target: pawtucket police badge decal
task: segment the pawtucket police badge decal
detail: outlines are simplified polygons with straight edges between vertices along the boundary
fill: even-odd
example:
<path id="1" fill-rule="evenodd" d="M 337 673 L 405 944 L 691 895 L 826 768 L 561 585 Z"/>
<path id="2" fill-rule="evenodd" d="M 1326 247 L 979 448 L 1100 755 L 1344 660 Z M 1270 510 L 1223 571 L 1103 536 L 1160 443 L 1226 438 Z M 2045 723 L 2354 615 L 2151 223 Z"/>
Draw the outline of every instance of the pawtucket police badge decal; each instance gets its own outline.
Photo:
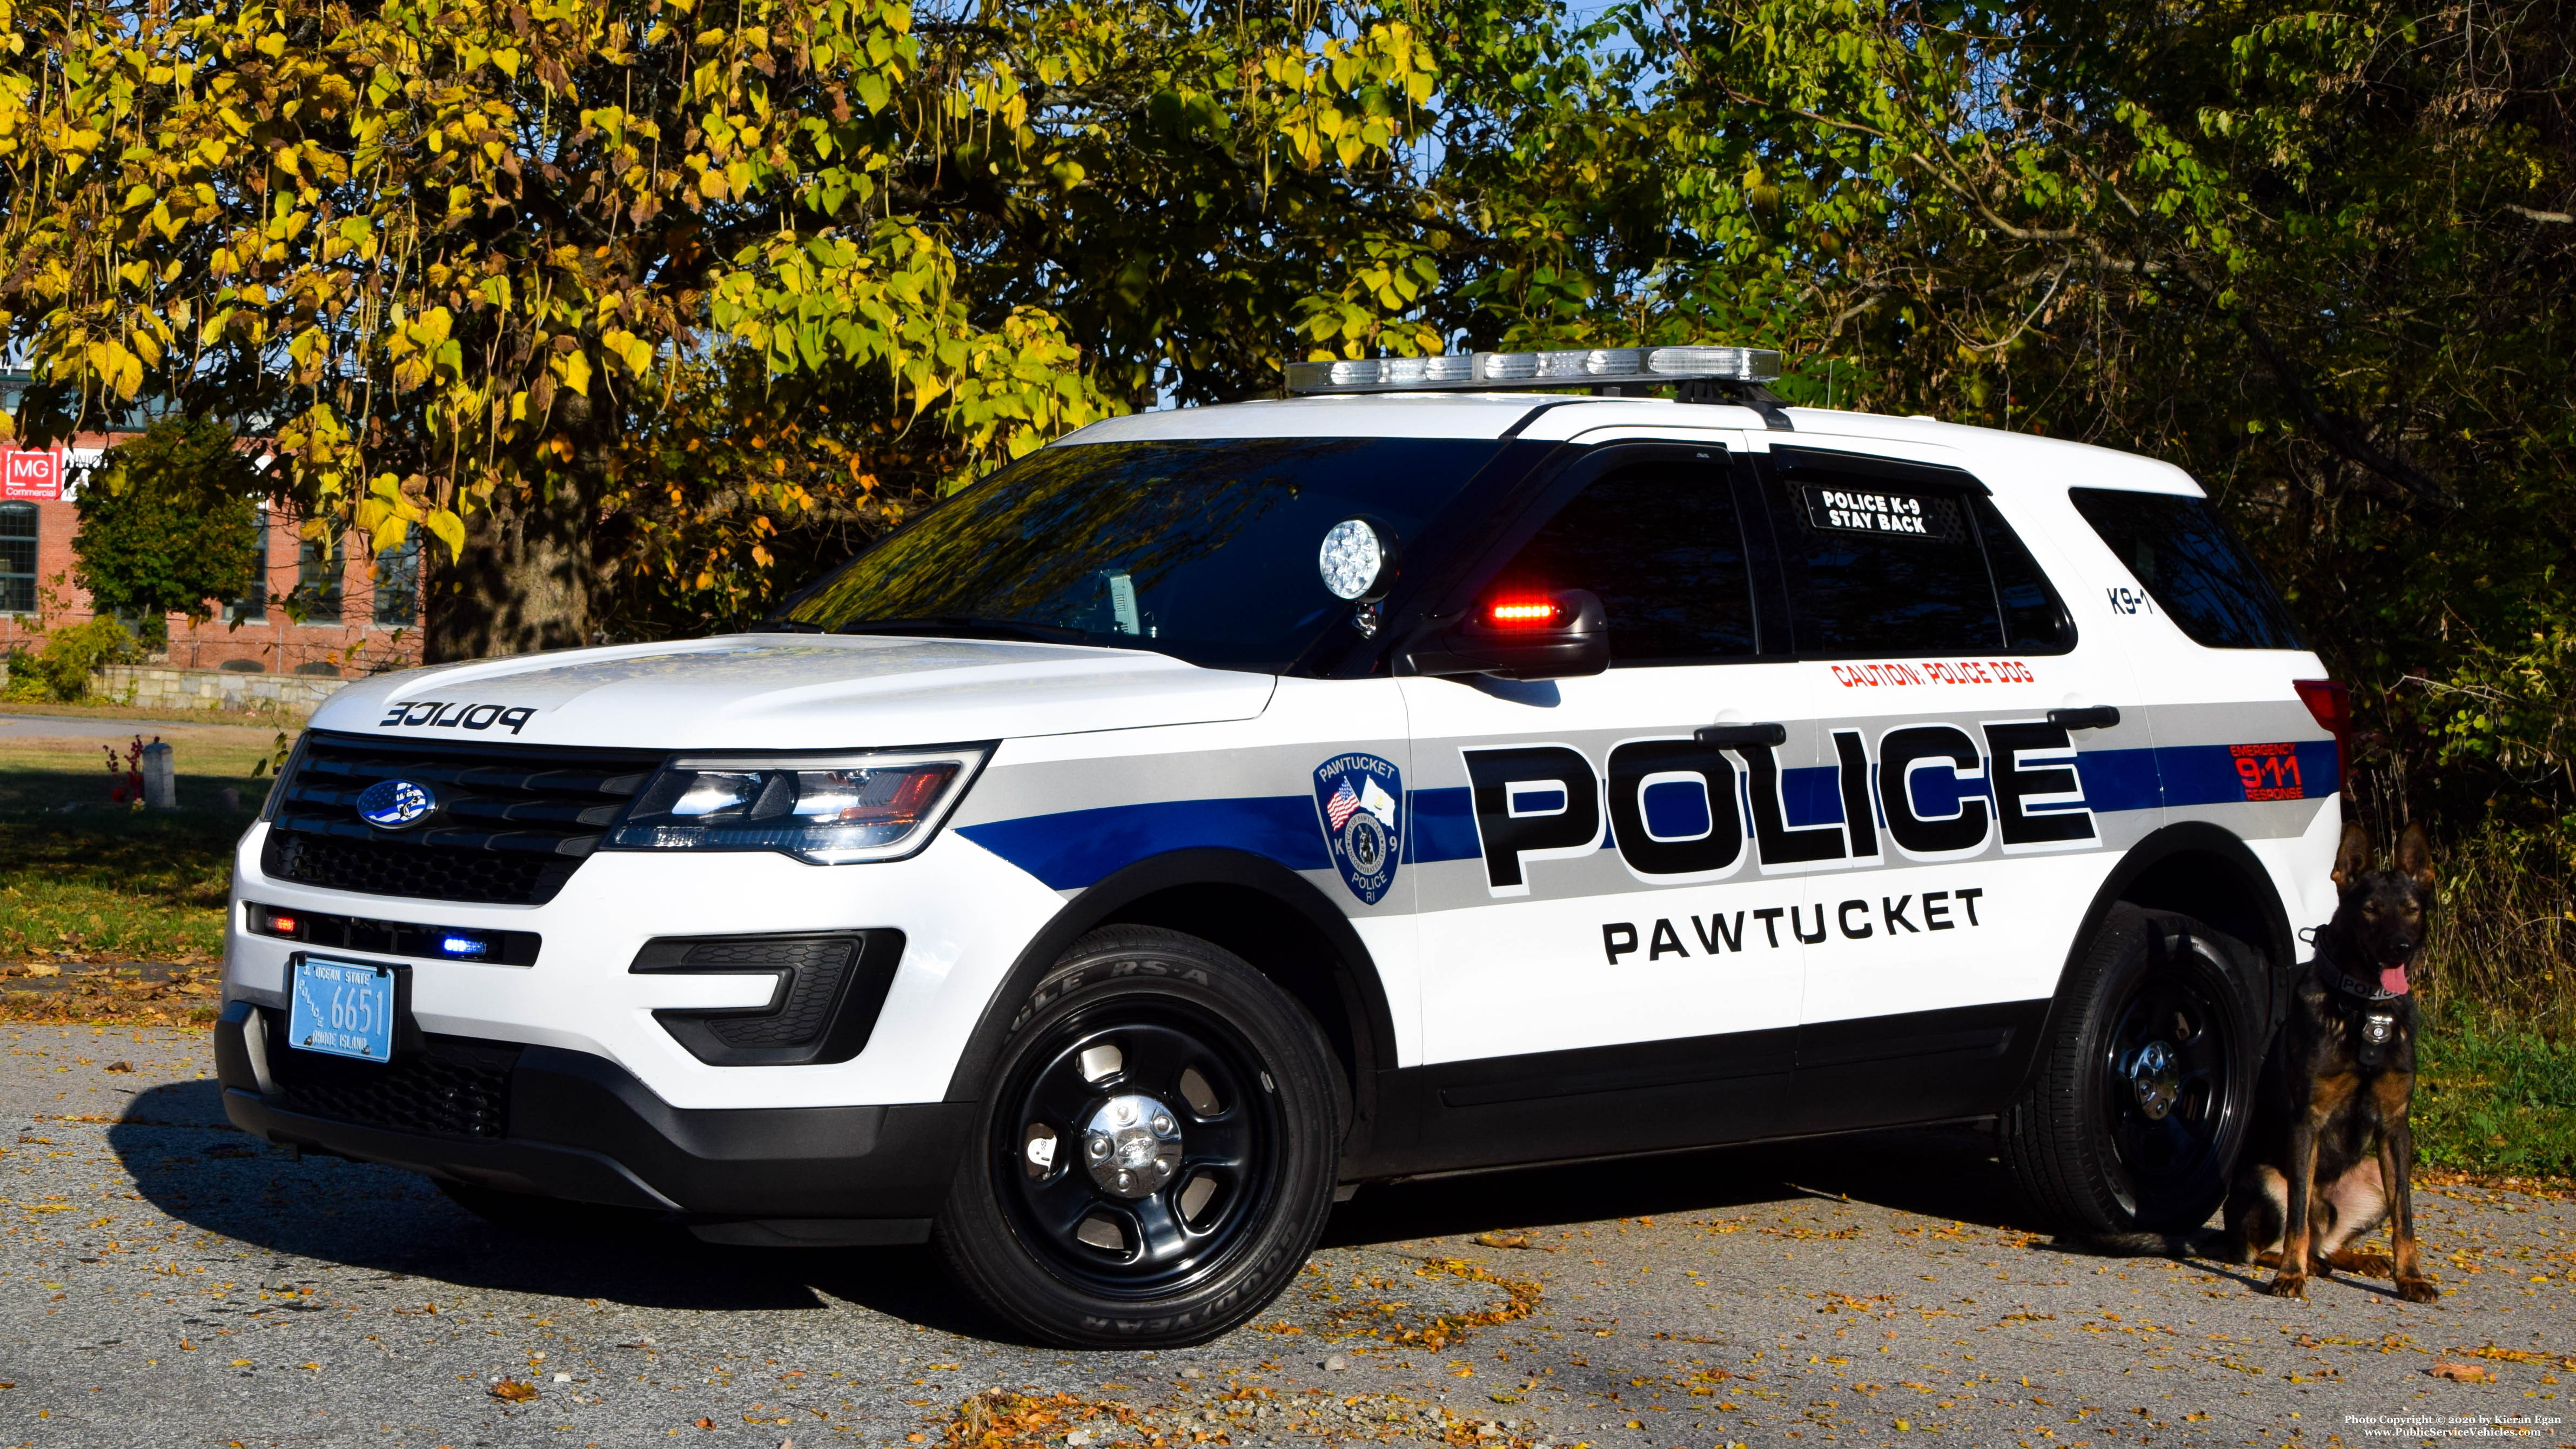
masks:
<path id="1" fill-rule="evenodd" d="M 1402 849 L 1401 818 L 1403 791 L 1397 766 L 1368 754 L 1345 754 L 1328 761 L 1315 770 L 1315 793 L 1329 854 L 1349 889 L 1366 904 L 1376 905 L 1390 889 Z"/>

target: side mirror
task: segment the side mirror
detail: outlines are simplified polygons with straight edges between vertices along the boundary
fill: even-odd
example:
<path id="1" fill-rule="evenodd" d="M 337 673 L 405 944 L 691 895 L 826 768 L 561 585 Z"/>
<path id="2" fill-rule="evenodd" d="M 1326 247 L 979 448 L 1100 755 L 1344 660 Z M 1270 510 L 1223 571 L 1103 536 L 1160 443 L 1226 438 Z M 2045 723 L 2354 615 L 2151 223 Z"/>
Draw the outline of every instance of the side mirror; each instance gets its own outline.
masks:
<path id="1" fill-rule="evenodd" d="M 1431 630 L 1407 643 L 1398 653 L 1398 672 L 1437 677 L 1490 674 L 1510 679 L 1533 680 L 1601 674 L 1609 664 L 1609 645 L 1605 611 L 1599 599 L 1588 591 L 1568 590 L 1546 595 L 1510 596 L 1481 605 L 1465 618 Z"/>

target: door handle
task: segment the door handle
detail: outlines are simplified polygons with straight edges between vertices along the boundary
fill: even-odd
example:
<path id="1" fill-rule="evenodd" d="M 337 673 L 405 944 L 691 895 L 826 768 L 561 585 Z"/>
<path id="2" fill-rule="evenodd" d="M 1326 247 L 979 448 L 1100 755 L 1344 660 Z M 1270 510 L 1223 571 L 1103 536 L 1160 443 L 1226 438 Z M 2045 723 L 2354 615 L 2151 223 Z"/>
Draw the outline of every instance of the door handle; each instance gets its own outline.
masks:
<path id="1" fill-rule="evenodd" d="M 1721 724 L 1702 727 L 1694 732 L 1696 742 L 1721 748 L 1780 746 L 1786 743 L 1785 725 L 1775 722 L 1743 724 Z"/>
<path id="2" fill-rule="evenodd" d="M 2049 724 L 2068 730 L 2106 729 L 2115 727 L 2121 722 L 2121 713 L 2117 707 L 2104 705 L 2080 708 L 2061 708 L 2049 710 L 2046 717 Z"/>

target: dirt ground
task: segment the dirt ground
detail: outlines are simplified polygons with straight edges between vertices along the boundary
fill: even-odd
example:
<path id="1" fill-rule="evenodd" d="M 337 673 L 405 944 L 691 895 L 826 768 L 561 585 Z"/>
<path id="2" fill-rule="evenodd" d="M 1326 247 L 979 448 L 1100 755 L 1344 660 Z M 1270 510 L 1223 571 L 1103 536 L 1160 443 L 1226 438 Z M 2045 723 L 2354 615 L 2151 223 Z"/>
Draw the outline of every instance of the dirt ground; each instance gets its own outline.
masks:
<path id="1" fill-rule="evenodd" d="M 2322 1281 L 2305 1303 L 2262 1297 L 2246 1274 L 2205 1264 L 2094 1260 L 2025 1231 L 1981 1139 L 1966 1132 L 1897 1134 L 1368 1188 L 1342 1209 L 1301 1281 L 1259 1322 L 1200 1350 L 1071 1354 L 1018 1342 L 959 1298 L 927 1249 L 784 1253 L 708 1247 L 676 1233 L 536 1239 L 507 1236 L 466 1215 L 416 1176 L 271 1149 L 225 1127 L 203 1031 L 10 1023 L 0 1035 L 0 1444 L 119 1446 L 882 1445 L 888 1449 L 1371 1442 L 1652 1449 L 1883 1443 L 1929 1433 L 1963 1445 L 2390 1443 L 2561 1434 L 2558 1394 L 2575 1379 L 2576 1209 L 2560 1198 L 2457 1186 L 2427 1189 L 2420 1211 L 2442 1301 L 2408 1306 L 2377 1282 Z"/>

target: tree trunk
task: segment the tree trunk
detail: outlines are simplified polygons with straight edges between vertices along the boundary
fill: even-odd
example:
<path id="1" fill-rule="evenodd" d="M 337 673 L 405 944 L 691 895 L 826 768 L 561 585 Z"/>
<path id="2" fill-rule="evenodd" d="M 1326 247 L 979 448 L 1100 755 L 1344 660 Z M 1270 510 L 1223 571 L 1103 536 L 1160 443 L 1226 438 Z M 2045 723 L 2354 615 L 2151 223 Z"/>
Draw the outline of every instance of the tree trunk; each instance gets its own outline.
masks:
<path id="1" fill-rule="evenodd" d="M 439 663 L 574 647 L 595 642 L 598 577 L 594 546 L 597 523 L 595 509 L 566 487 L 551 500 L 525 493 L 469 518 L 464 553 L 451 563 L 442 559 L 430 571 L 425 600 L 424 662 Z M 424 547 L 424 555 L 444 552 L 433 543 Z"/>

